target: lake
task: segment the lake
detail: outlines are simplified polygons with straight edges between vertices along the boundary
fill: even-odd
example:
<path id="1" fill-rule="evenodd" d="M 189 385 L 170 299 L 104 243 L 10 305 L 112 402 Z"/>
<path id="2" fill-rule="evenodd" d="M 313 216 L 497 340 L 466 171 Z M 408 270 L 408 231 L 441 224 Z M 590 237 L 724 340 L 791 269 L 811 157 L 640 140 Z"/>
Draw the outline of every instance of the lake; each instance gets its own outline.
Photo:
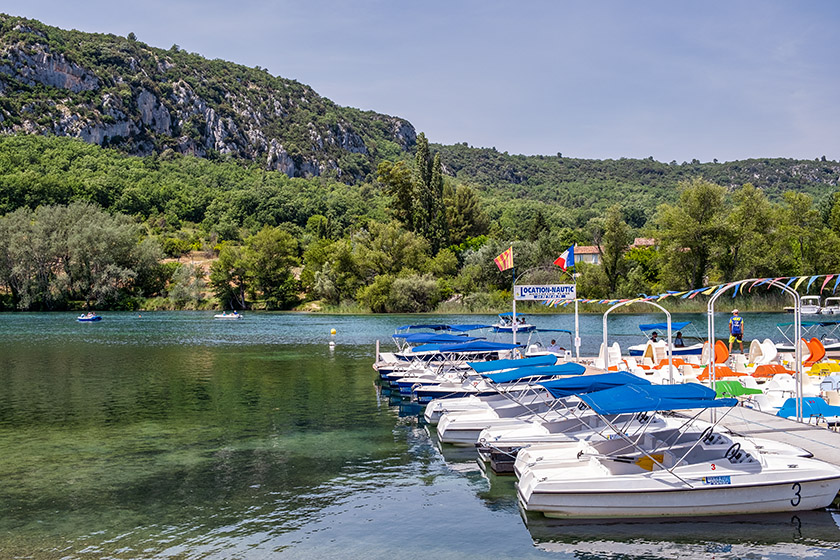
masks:
<path id="1" fill-rule="evenodd" d="M 336 316 L 283 313 L 247 313 L 243 321 L 213 321 L 211 312 L 106 313 L 100 323 L 77 323 L 73 314 L 0 314 L 0 558 L 74 559 L 457 558 L 683 559 L 688 558 L 840 558 L 840 532 L 836 513 L 826 512 L 685 522 L 573 523 L 521 515 L 516 501 L 513 478 L 482 473 L 472 450 L 441 447 L 411 408 L 389 400 L 380 390 L 371 366 L 377 338 L 385 351 L 392 348 L 389 335 L 400 325 L 433 322 L 467 323 L 493 322 L 490 316 Z M 636 324 L 663 320 L 659 315 L 615 315 L 608 328 L 622 347 L 643 341 Z M 780 314 L 745 314 L 747 337 L 780 338 L 773 325 L 790 318 Z M 601 315 L 582 315 L 583 354 L 595 354 L 601 337 Z M 572 315 L 534 315 L 534 322 L 545 328 L 573 329 Z M 675 315 L 674 320 L 692 320 L 701 332 L 705 329 L 705 315 Z M 726 332 L 726 313 L 717 318 L 720 336 Z"/>

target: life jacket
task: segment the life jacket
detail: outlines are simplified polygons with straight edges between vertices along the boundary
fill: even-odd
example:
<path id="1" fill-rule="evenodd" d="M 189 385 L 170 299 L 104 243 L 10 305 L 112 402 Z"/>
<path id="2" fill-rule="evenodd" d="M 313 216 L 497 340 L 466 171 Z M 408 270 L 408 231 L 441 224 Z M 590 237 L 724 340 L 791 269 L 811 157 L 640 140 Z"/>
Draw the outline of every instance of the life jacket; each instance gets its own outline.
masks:
<path id="1" fill-rule="evenodd" d="M 743 327 L 743 317 L 732 317 L 730 320 L 731 334 L 741 334 Z"/>

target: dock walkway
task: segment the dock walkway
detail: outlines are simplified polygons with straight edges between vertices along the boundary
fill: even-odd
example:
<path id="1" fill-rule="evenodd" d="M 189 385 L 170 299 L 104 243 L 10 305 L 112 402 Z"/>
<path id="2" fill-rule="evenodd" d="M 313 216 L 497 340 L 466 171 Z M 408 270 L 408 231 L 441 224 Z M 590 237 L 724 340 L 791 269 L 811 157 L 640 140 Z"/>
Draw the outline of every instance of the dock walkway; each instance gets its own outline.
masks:
<path id="1" fill-rule="evenodd" d="M 819 425 L 798 422 L 745 407 L 738 406 L 720 420 L 720 424 L 737 435 L 747 437 L 751 436 L 760 437 L 797 446 L 813 453 L 814 457 L 823 461 L 840 466 L 840 433 L 827 428 L 824 423 Z M 704 420 L 710 421 L 711 410 L 706 410 L 698 417 Z M 722 410 L 717 409 L 717 418 L 721 418 Z"/>

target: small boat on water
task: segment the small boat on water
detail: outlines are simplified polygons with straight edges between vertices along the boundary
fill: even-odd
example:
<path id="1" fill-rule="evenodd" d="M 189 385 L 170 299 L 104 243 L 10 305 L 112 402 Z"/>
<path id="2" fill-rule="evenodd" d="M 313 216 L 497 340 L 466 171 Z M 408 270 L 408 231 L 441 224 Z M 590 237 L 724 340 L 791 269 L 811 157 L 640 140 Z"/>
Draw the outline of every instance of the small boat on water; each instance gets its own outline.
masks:
<path id="1" fill-rule="evenodd" d="M 822 314 L 823 310 L 820 296 L 801 296 L 800 306 L 801 314 L 806 315 Z M 793 313 L 795 309 L 791 306 L 784 307 L 784 311 L 788 313 Z"/>
<path id="2" fill-rule="evenodd" d="M 629 355 L 633 357 L 641 357 L 649 354 L 652 359 L 655 352 L 647 347 L 658 344 L 663 347 L 666 343 L 664 337 L 657 340 L 651 335 L 662 333 L 667 333 L 667 323 L 652 323 L 650 324 L 640 324 L 639 328 L 648 339 L 646 343 L 637 345 L 629 346 L 628 351 Z M 698 342 L 690 345 L 682 346 L 675 346 L 676 338 L 672 339 L 673 350 L 672 356 L 701 356 L 703 349 L 703 342 Z M 671 331 L 674 336 L 692 323 L 688 322 L 673 322 L 671 325 Z M 702 338 L 698 336 L 691 336 L 695 341 Z"/>
<path id="3" fill-rule="evenodd" d="M 523 314 L 516 314 L 516 322 L 514 323 L 512 311 L 499 314 L 499 321 L 492 326 L 494 332 L 501 333 L 513 333 L 515 328 L 516 332 L 529 332 L 537 328 L 535 325 L 531 324 Z"/>
<path id="4" fill-rule="evenodd" d="M 97 314 L 90 312 L 77 316 L 77 322 L 97 322 L 102 320 L 102 317 Z"/>
<path id="5" fill-rule="evenodd" d="M 245 317 L 241 314 L 240 314 L 235 310 L 230 313 L 223 311 L 223 313 L 214 315 L 214 319 L 221 320 L 240 320 Z"/>

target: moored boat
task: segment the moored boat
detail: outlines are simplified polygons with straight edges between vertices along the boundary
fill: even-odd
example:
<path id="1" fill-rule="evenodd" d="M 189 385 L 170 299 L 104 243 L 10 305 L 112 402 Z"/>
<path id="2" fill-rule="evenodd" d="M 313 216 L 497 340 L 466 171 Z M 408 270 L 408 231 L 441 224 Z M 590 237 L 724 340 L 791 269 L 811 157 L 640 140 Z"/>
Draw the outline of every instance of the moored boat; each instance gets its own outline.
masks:
<path id="1" fill-rule="evenodd" d="M 702 437 L 687 433 L 675 441 L 658 440 L 654 434 L 647 434 L 644 446 L 617 430 L 616 434 L 623 442 L 608 439 L 601 445 L 582 441 L 577 448 L 570 448 L 563 459 L 524 469 L 517 484 L 518 497 L 525 510 L 541 512 L 548 517 L 589 518 L 680 517 L 703 515 L 729 515 L 810 510 L 829 506 L 840 489 L 840 467 L 812 459 L 782 455 L 763 454 L 747 441 L 734 443 L 724 451 L 717 445 L 707 445 Z M 676 398 L 684 387 L 625 386 L 580 396 L 581 400 L 602 418 L 609 415 L 700 408 L 732 407 L 737 402 L 733 399 L 715 399 L 711 388 L 705 396 L 695 387 L 690 398 Z"/>

